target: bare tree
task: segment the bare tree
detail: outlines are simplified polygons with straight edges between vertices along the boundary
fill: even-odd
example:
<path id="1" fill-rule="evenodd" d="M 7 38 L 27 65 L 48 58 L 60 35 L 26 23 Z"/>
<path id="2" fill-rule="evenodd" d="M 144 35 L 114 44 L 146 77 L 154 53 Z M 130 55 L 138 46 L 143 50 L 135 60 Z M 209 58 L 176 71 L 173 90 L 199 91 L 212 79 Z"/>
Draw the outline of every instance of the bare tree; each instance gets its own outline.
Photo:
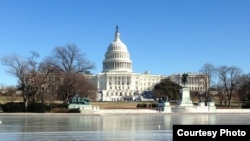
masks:
<path id="1" fill-rule="evenodd" d="M 250 73 L 248 74 L 244 74 L 240 77 L 239 81 L 238 96 L 242 103 L 243 102 L 248 101 L 250 98 Z"/>
<path id="2" fill-rule="evenodd" d="M 41 77 L 39 73 L 38 72 L 38 64 L 37 60 L 40 56 L 37 52 L 33 51 L 31 51 L 31 56 L 27 58 L 29 67 L 30 67 L 30 70 L 26 73 L 27 83 L 26 81 L 27 86 L 26 87 L 27 93 L 30 99 L 32 96 L 32 100 L 35 101 L 36 101 L 36 94 L 39 88 L 40 88 L 39 84 L 40 78 Z"/>
<path id="3" fill-rule="evenodd" d="M 38 94 L 42 103 L 44 103 L 44 96 L 49 94 L 50 96 L 48 97 L 54 97 L 55 92 L 58 86 L 60 79 L 60 70 L 56 65 L 55 60 L 52 60 L 54 59 L 50 57 L 46 57 L 39 65 L 38 70 L 39 74 L 37 76 L 37 86 L 39 87 Z"/>
<path id="4" fill-rule="evenodd" d="M 224 101 L 225 105 L 226 103 L 226 95 L 224 90 L 224 86 L 219 83 L 217 85 L 216 91 L 217 89 L 217 94 L 219 98 L 219 102 L 222 107 Z"/>
<path id="5" fill-rule="evenodd" d="M 85 57 L 84 53 L 81 53 L 80 49 L 75 45 L 73 44 L 69 44 L 65 46 L 56 47 L 54 50 L 54 56 L 57 61 L 57 64 L 60 69 L 64 72 L 78 73 L 82 72 L 85 73 L 89 73 L 89 70 L 95 68 L 94 64 L 87 60 Z"/>
<path id="6" fill-rule="evenodd" d="M 24 58 L 15 54 L 12 55 L 6 56 L 4 56 L 1 60 L 2 64 L 8 67 L 7 72 L 12 75 L 18 79 L 18 83 L 21 88 L 23 92 L 23 101 L 25 104 L 25 110 L 27 110 L 28 102 L 28 95 L 27 91 L 28 83 L 27 75 L 30 71 L 30 67 L 27 59 Z"/>
<path id="7" fill-rule="evenodd" d="M 30 51 L 31 55 L 30 56 L 26 58 L 19 56 L 15 54 L 3 57 L 1 60 L 2 64 L 8 67 L 7 72 L 12 75 L 18 79 L 18 85 L 21 90 L 22 90 L 23 94 L 23 101 L 25 104 L 25 110 L 26 112 L 28 106 L 28 102 L 32 100 L 36 102 L 37 94 L 41 94 L 42 86 L 46 83 L 48 75 L 50 75 L 54 69 L 51 67 L 53 66 L 48 63 L 44 62 L 40 63 L 36 60 L 40 57 L 38 53 L 34 51 Z M 42 96 L 41 98 L 42 103 L 43 101 Z"/>
<path id="8" fill-rule="evenodd" d="M 210 94 L 210 87 L 212 82 L 212 78 L 213 78 L 215 72 L 215 68 L 214 65 L 210 64 L 211 63 L 207 63 L 201 68 L 200 72 L 203 73 L 202 77 L 203 77 L 202 79 L 204 80 L 205 92 L 205 103 L 207 106 L 207 103 L 210 97 L 211 97 Z"/>
<path id="9" fill-rule="evenodd" d="M 30 67 L 29 71 L 26 74 L 26 81 L 27 79 L 26 86 L 26 92 L 29 98 L 29 101 L 38 102 L 36 101 L 40 100 L 43 104 L 44 102 L 43 96 L 45 91 L 44 90 L 45 85 L 50 81 L 50 77 L 49 77 L 56 69 L 55 65 L 52 64 L 51 60 L 46 60 L 45 58 L 43 62 L 39 62 L 36 60 L 40 57 L 39 54 L 34 51 L 32 51 L 31 54 L 31 56 L 27 58 L 28 62 L 28 66 Z M 39 99 L 36 98 L 39 96 Z"/>
<path id="10" fill-rule="evenodd" d="M 242 72 L 240 68 L 234 66 L 230 67 L 228 67 L 224 65 L 225 66 L 222 66 L 218 67 L 217 71 L 219 80 L 223 83 L 224 89 L 225 92 L 227 96 L 227 100 L 225 102 L 229 103 L 228 104 L 229 107 L 231 103 L 231 100 L 233 92 L 237 86 L 237 85 L 239 81 L 238 81 L 241 75 L 241 71 Z"/>
<path id="11" fill-rule="evenodd" d="M 8 68 L 7 72 L 18 78 L 18 86 L 22 89 L 23 93 L 23 100 L 25 104 L 25 110 L 27 110 L 29 100 L 37 101 L 37 97 L 38 95 L 42 103 L 44 102 L 44 94 L 51 94 L 52 90 L 54 94 L 55 90 L 62 90 L 58 93 L 63 95 L 65 102 L 68 102 L 69 98 L 74 94 L 83 92 L 83 88 L 89 91 L 83 93 L 85 94 L 88 94 L 96 90 L 95 86 L 92 86 L 88 79 L 82 78 L 80 75 L 89 74 L 91 69 L 95 68 L 94 64 L 87 60 L 84 55 L 77 46 L 70 44 L 65 46 L 57 47 L 52 51 L 53 55 L 45 58 L 42 62 L 38 62 L 39 54 L 34 51 L 33 50 L 28 58 L 24 58 L 20 56 L 13 54 L 15 55 L 6 56 L 1 59 L 3 65 L 7 66 Z M 85 87 L 82 86 L 83 81 Z"/>
<path id="12" fill-rule="evenodd" d="M 81 87 L 83 86 L 82 82 L 83 83 L 81 79 L 83 79 L 81 76 L 85 74 L 89 74 L 90 70 L 95 68 L 95 65 L 86 59 L 84 54 L 82 53 L 78 47 L 72 44 L 67 44 L 69 45 L 57 47 L 53 50 L 53 54 L 52 59 L 53 57 L 56 61 L 56 66 L 59 68 L 62 80 L 62 81 L 58 87 L 59 92 L 58 90 L 59 97 L 63 99 L 65 103 L 68 103 L 69 99 L 77 93 L 81 93 L 83 90 L 83 88 L 90 90 L 88 87 Z M 84 78 L 84 84 L 87 85 L 91 85 L 86 83 L 92 83 L 87 80 L 87 79 Z"/>
<path id="13" fill-rule="evenodd" d="M 93 84 L 90 81 L 89 83 L 88 77 L 87 79 L 84 75 L 80 75 L 79 77 L 78 75 L 78 83 L 81 85 L 78 85 L 78 92 L 79 96 L 82 96 L 87 98 L 91 100 L 96 100 L 97 96 L 97 86 Z"/>
<path id="14" fill-rule="evenodd" d="M 66 103 L 68 103 L 71 98 L 77 94 L 80 96 L 82 96 L 90 99 L 93 100 L 96 98 L 96 86 L 95 86 L 91 83 L 89 81 L 84 75 L 80 74 L 64 73 L 63 77 L 63 81 L 59 86 L 59 98 L 61 98 Z"/>

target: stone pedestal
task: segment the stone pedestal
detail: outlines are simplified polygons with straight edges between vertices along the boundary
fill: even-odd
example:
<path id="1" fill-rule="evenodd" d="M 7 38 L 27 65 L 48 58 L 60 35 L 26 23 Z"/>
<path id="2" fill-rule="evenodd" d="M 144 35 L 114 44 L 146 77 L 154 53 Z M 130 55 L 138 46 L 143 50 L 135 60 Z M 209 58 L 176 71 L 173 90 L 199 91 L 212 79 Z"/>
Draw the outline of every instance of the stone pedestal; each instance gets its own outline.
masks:
<path id="1" fill-rule="evenodd" d="M 201 106 L 205 106 L 205 102 L 201 102 L 197 105 Z"/>
<path id="2" fill-rule="evenodd" d="M 207 102 L 207 105 L 205 105 L 205 102 L 200 102 L 198 106 L 196 108 L 197 110 L 195 111 L 200 112 L 216 112 L 216 108 L 214 102 Z"/>
<path id="3" fill-rule="evenodd" d="M 180 99 L 176 107 L 174 107 L 171 109 L 175 112 L 193 112 L 195 109 L 192 101 L 191 100 L 190 96 L 190 92 L 189 88 L 184 88 L 180 89 Z"/>
<path id="4" fill-rule="evenodd" d="M 196 108 L 196 112 L 208 112 L 208 106 L 205 105 L 205 102 L 201 101 L 202 102 L 199 102 L 198 106 Z"/>
<path id="5" fill-rule="evenodd" d="M 209 112 L 216 112 L 216 107 L 214 102 L 212 101 L 213 102 L 209 102 L 207 103 L 209 108 Z"/>
<path id="6" fill-rule="evenodd" d="M 170 104 L 170 102 L 164 102 L 162 103 L 158 103 L 158 107 L 160 110 L 160 112 L 167 113 L 172 112 Z"/>
<path id="7" fill-rule="evenodd" d="M 208 106 L 215 106 L 215 104 L 212 100 L 212 102 L 207 102 Z"/>
<path id="8" fill-rule="evenodd" d="M 182 88 L 181 90 L 180 88 L 181 98 L 179 102 L 179 106 L 193 106 L 193 102 L 191 100 L 190 96 L 190 92 L 189 88 Z"/>
<path id="9" fill-rule="evenodd" d="M 78 109 L 79 108 L 81 110 L 92 110 L 92 105 L 88 105 L 78 104 L 69 104 L 68 109 Z"/>

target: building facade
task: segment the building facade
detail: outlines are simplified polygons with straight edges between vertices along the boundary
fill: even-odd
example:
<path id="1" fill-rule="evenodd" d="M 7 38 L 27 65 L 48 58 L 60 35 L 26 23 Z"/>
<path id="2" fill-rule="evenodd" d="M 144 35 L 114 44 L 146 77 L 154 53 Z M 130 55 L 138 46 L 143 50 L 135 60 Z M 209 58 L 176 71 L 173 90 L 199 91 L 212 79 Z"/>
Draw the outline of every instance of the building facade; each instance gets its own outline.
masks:
<path id="1" fill-rule="evenodd" d="M 206 91 L 209 87 L 209 81 L 208 76 L 201 73 L 192 73 L 190 72 L 185 74 L 187 74 L 187 82 L 184 84 L 182 81 L 183 73 L 179 73 L 173 74 L 167 77 L 170 79 L 170 80 L 178 84 L 183 87 L 184 87 L 184 86 L 189 88 L 191 92 L 192 91 L 196 91 L 202 93 Z"/>
<path id="2" fill-rule="evenodd" d="M 160 83 L 162 79 L 169 79 L 178 84 L 184 86 L 181 80 L 183 74 L 175 74 L 168 76 L 156 75 L 150 74 L 147 70 L 144 74 L 138 73 L 134 73 L 132 69 L 132 61 L 130 58 L 130 54 L 127 47 L 120 38 L 120 34 L 117 26 L 116 28 L 115 37 L 113 41 L 109 45 L 105 54 L 105 57 L 103 61 L 103 67 L 102 72 L 95 75 L 90 75 L 86 76 L 94 83 L 97 84 L 97 89 L 101 96 L 101 101 L 126 101 L 143 100 L 142 94 L 146 92 L 152 91 L 157 83 Z M 204 86 L 208 84 L 203 81 L 207 81 L 202 74 L 188 73 L 187 83 L 185 86 L 190 88 L 190 90 L 204 91 L 207 87 Z"/>
<path id="3" fill-rule="evenodd" d="M 155 75 L 151 74 L 147 71 L 142 74 L 138 73 L 134 73 L 132 69 L 132 60 L 130 59 L 130 55 L 126 45 L 122 42 L 120 38 L 120 34 L 116 26 L 115 38 L 110 44 L 105 54 L 105 57 L 103 61 L 103 68 L 102 72 L 95 75 L 88 75 L 89 78 L 92 82 L 97 84 L 97 88 L 101 96 L 101 101 L 133 101 L 141 98 L 140 96 L 143 92 L 148 91 L 152 91 L 155 84 L 159 83 L 165 77 L 160 75 Z"/>

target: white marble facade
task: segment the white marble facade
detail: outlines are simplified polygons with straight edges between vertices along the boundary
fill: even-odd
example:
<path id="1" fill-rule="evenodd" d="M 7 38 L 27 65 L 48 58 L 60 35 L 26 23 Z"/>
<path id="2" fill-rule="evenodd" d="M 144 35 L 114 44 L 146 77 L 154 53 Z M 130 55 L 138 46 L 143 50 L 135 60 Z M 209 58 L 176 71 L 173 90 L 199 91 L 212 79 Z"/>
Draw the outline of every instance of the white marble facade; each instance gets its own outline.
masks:
<path id="1" fill-rule="evenodd" d="M 126 45 L 122 42 L 120 38 L 120 34 L 116 26 L 115 38 L 110 44 L 105 54 L 105 58 L 103 61 L 103 68 L 102 72 L 95 75 L 90 75 L 88 76 L 93 82 L 97 84 L 98 92 L 100 92 L 102 96 L 102 101 L 133 101 L 140 96 L 141 93 L 145 91 L 149 91 L 153 90 L 154 85 L 160 82 L 164 76 L 158 75 L 152 75 L 147 71 L 142 74 L 138 73 L 134 73 L 132 69 L 132 60 L 130 59 L 130 55 Z"/>
<path id="2" fill-rule="evenodd" d="M 133 101 L 137 99 L 143 92 L 148 91 L 152 91 L 155 84 L 159 83 L 163 79 L 167 78 L 181 85 L 182 85 L 181 80 L 181 74 L 175 74 L 168 77 L 167 76 L 150 74 L 149 70 L 144 73 L 134 73 L 132 69 L 132 61 L 130 58 L 130 54 L 127 47 L 120 38 L 120 34 L 116 26 L 115 38 L 109 45 L 107 50 L 105 54 L 105 58 L 103 61 L 103 68 L 102 72 L 95 75 L 88 75 L 88 77 L 93 83 L 97 85 L 98 92 L 101 94 L 101 101 Z M 192 90 L 199 90 L 204 89 L 204 82 L 202 82 L 202 78 L 200 74 L 190 74 L 189 72 L 188 82 L 187 86 Z"/>
<path id="3" fill-rule="evenodd" d="M 180 85 L 181 86 L 186 87 L 190 89 L 190 91 L 197 91 L 201 93 L 205 92 L 209 87 L 209 78 L 208 76 L 201 73 L 192 73 L 188 72 L 187 75 L 188 73 L 187 81 L 185 85 L 184 85 L 182 81 L 182 77 L 183 73 L 176 73 L 169 76 L 168 77 L 170 80 Z"/>

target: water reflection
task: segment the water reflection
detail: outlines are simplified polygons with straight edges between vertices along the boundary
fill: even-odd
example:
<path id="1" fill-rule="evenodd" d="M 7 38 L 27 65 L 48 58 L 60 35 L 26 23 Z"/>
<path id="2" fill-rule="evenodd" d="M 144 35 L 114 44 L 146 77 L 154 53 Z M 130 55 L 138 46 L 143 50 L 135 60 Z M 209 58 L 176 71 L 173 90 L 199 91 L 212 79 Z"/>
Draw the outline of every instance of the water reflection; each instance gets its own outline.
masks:
<path id="1" fill-rule="evenodd" d="M 250 124 L 250 114 L 154 114 L 149 114 L 129 115 L 123 114 L 121 115 L 60 115 L 22 116 L 0 116 L 0 121 L 3 121 L 0 125 L 0 135 L 2 139 L 10 141 L 11 140 L 84 140 L 82 139 L 91 140 L 128 140 L 172 140 L 172 125 L 175 124 L 241 124 Z"/>

